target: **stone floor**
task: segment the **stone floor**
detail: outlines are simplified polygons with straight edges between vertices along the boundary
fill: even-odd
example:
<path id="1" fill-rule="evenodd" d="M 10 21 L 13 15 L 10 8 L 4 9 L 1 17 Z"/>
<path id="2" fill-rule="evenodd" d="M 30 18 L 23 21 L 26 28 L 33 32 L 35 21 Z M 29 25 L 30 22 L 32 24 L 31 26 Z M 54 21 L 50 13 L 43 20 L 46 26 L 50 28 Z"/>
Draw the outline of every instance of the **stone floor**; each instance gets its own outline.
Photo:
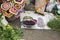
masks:
<path id="1" fill-rule="evenodd" d="M 26 30 L 25 28 L 24 33 L 24 39 L 27 40 L 60 40 L 60 34 L 58 32 L 50 30 L 27 30 L 29 29 Z"/>

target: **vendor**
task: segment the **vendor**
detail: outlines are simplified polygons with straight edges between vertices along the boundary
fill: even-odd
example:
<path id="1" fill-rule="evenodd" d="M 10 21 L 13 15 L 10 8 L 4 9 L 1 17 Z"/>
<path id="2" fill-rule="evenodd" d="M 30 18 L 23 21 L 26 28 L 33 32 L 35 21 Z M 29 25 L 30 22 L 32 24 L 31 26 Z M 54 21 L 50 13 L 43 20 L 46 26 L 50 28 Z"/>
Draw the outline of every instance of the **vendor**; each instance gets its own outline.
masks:
<path id="1" fill-rule="evenodd" d="M 60 0 L 57 0 L 53 9 L 53 13 L 56 14 L 60 15 Z"/>

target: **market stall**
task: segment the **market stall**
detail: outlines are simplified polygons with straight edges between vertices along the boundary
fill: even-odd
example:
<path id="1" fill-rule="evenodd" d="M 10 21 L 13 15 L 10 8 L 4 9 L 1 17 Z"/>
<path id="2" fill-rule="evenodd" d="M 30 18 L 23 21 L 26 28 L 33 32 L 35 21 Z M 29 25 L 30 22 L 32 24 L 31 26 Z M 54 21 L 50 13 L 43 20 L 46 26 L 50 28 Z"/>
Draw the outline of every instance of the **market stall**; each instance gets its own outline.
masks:
<path id="1" fill-rule="evenodd" d="M 18 19 L 19 17 L 20 19 L 19 18 L 20 22 L 19 20 L 20 25 L 19 27 L 21 26 L 21 30 L 22 28 L 24 31 L 24 39 L 27 40 L 60 40 L 60 36 L 59 36 L 58 32 L 60 32 L 60 0 L 37 0 L 39 1 L 35 0 L 31 1 L 33 0 L 4 0 L 2 1 L 1 1 L 0 5 L 1 3 L 0 8 L 0 28 L 1 32 L 0 30 L 1 35 L 1 37 L 0 35 L 1 40 L 18 40 L 23 39 L 23 33 L 20 29 L 20 28 L 14 27 L 16 26 L 11 26 L 8 21 L 13 22 L 12 24 L 16 24 L 17 26 L 16 22 L 13 21 Z"/>

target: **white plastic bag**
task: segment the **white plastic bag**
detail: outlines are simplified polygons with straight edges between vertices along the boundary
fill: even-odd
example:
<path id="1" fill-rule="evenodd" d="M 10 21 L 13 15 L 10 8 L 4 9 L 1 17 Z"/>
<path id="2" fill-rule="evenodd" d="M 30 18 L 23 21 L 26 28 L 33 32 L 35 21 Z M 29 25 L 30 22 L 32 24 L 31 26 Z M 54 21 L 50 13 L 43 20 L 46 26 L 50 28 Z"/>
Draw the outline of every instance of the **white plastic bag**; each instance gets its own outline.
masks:
<path id="1" fill-rule="evenodd" d="M 5 27 L 6 25 L 7 27 L 8 23 L 4 16 L 2 16 L 1 24 L 2 23 Z"/>
<path id="2" fill-rule="evenodd" d="M 47 6 L 46 10 L 50 12 L 51 12 L 55 4 L 55 0 L 50 0 L 50 1 Z"/>

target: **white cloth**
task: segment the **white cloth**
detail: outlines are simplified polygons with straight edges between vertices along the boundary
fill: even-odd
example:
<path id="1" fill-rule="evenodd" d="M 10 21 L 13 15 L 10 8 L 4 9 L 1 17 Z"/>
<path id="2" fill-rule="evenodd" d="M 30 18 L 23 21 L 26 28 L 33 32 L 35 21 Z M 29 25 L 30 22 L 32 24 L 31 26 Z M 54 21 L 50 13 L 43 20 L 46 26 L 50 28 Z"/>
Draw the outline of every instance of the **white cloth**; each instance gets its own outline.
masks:
<path id="1" fill-rule="evenodd" d="M 44 15 L 46 16 L 44 16 L 37 14 L 36 14 L 32 11 L 26 11 L 25 13 L 21 13 L 20 15 L 20 19 L 22 23 L 24 17 L 27 16 L 29 16 L 34 17 L 32 18 L 38 20 L 39 17 L 43 19 L 45 26 L 43 27 L 38 27 L 36 23 L 35 25 L 30 28 L 33 29 L 50 29 L 47 25 L 48 22 L 54 18 L 54 15 L 51 13 L 49 13 L 45 12 Z M 22 25 L 21 24 L 21 28 L 28 28 L 26 27 L 25 27 Z"/>

